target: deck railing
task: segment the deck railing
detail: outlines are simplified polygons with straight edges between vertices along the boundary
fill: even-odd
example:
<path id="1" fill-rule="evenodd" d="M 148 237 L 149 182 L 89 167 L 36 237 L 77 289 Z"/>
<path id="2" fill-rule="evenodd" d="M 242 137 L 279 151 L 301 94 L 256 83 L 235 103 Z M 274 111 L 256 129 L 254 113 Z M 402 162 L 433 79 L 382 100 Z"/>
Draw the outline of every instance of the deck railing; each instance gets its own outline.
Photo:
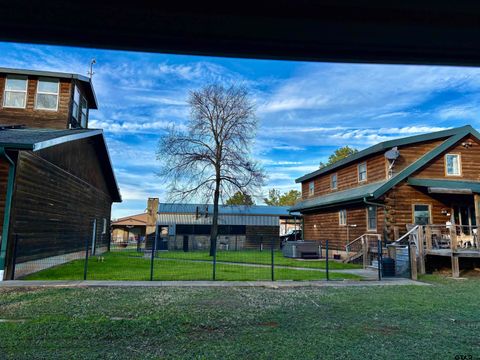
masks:
<path id="1" fill-rule="evenodd" d="M 362 259 L 363 267 L 365 268 L 370 265 L 373 257 L 373 253 L 378 252 L 378 241 L 381 241 L 381 235 L 372 233 L 365 233 L 347 244 L 345 247 L 346 253 L 346 258 L 343 262 L 360 262 Z"/>
<path id="2" fill-rule="evenodd" d="M 433 225 L 426 225 L 422 226 L 426 251 L 427 250 L 440 250 L 444 249 L 457 250 L 469 250 L 480 251 L 480 245 L 477 226 L 461 225 L 431 224 Z"/>

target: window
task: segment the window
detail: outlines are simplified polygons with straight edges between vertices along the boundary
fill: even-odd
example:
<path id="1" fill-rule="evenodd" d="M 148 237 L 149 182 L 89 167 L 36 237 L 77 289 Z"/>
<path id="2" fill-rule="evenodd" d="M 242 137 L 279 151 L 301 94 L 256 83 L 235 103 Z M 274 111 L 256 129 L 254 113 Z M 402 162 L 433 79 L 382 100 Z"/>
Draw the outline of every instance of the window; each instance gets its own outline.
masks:
<path id="1" fill-rule="evenodd" d="M 460 176 L 461 174 L 461 164 L 460 155 L 458 154 L 446 154 L 445 157 L 446 174 L 450 176 Z"/>
<path id="2" fill-rule="evenodd" d="M 419 204 L 415 204 L 413 209 L 414 215 L 413 213 L 414 220 L 414 224 L 419 225 L 425 225 L 430 224 L 430 207 L 429 205 Z"/>
<path id="3" fill-rule="evenodd" d="M 314 181 L 311 181 L 309 184 L 309 196 L 313 196 L 314 194 Z"/>
<path id="4" fill-rule="evenodd" d="M 343 209 L 339 211 L 339 225 L 346 225 L 347 223 L 347 213 L 346 209 Z"/>
<path id="5" fill-rule="evenodd" d="M 87 124 L 87 117 L 88 107 L 87 100 L 83 97 L 81 98 L 80 115 L 80 123 L 83 128 L 86 128 Z"/>
<path id="6" fill-rule="evenodd" d="M 336 173 L 331 175 L 331 189 L 337 189 L 337 175 Z"/>
<path id="7" fill-rule="evenodd" d="M 6 80 L 3 106 L 13 108 L 26 108 L 27 89 L 27 85 L 28 81 L 27 77 L 15 76 L 7 76 Z"/>
<path id="8" fill-rule="evenodd" d="M 36 102 L 35 108 L 42 110 L 52 110 L 56 111 L 58 109 L 59 87 L 59 83 L 58 79 L 45 79 L 39 79 L 37 87 Z"/>
<path id="9" fill-rule="evenodd" d="M 377 207 L 375 206 L 368 206 L 367 209 L 367 230 L 372 231 L 372 230 L 375 231 L 377 230 Z"/>
<path id="10" fill-rule="evenodd" d="M 358 165 L 358 181 L 361 182 L 366 181 L 367 179 L 367 167 L 366 163 L 362 163 Z"/>
<path id="11" fill-rule="evenodd" d="M 77 86 L 75 86 L 74 89 L 74 94 L 72 108 L 72 117 L 76 120 L 78 121 L 79 116 L 80 102 L 80 92 Z"/>

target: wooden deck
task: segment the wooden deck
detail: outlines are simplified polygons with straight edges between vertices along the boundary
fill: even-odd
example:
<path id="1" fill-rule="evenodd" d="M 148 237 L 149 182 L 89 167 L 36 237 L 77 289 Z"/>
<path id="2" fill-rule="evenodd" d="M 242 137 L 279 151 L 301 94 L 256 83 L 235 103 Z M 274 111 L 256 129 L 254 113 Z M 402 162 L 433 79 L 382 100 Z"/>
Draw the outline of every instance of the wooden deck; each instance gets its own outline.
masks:
<path id="1" fill-rule="evenodd" d="M 453 256 L 461 257 L 476 258 L 480 258 L 480 250 L 462 249 L 455 249 L 457 250 L 453 251 Z M 450 257 L 452 256 L 452 250 L 450 249 L 428 249 L 430 250 L 425 250 L 425 255 L 443 256 Z"/>

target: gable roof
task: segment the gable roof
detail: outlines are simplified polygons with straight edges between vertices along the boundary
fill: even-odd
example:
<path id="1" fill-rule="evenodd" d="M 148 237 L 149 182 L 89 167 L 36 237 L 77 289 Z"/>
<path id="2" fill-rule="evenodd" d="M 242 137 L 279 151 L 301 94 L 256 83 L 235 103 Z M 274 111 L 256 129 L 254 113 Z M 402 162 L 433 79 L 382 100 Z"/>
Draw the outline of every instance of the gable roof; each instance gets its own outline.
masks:
<path id="1" fill-rule="evenodd" d="M 401 146 L 438 139 L 447 138 L 467 130 L 475 136 L 480 137 L 479 133 L 469 125 L 465 126 L 446 130 L 435 132 L 412 136 L 382 142 L 365 149 L 336 162 L 296 179 L 296 183 L 303 182 L 322 174 L 327 173 L 371 155 L 389 150 L 394 147 Z"/>
<path id="2" fill-rule="evenodd" d="M 65 79 L 74 79 L 80 81 L 83 85 L 85 89 L 85 94 L 87 98 L 88 104 L 89 109 L 98 109 L 98 105 L 95 92 L 94 91 L 91 79 L 85 76 L 79 74 L 71 73 L 57 72 L 37 70 L 24 69 L 20 69 L 0 67 L 0 73 L 8 74 L 29 76 L 48 77 L 58 78 Z"/>
<path id="3" fill-rule="evenodd" d="M 445 138 L 445 134 L 448 132 L 447 138 L 439 145 L 425 154 L 391 178 L 383 182 L 368 184 L 370 185 L 361 186 L 338 192 L 302 201 L 291 208 L 292 211 L 300 211 L 322 207 L 343 204 L 348 202 L 366 199 L 378 199 L 393 187 L 406 179 L 442 153 L 454 145 L 466 136 L 470 134 L 480 140 L 480 133 L 469 125 L 465 126 L 445 131 L 400 139 L 393 141 L 397 141 L 396 146 L 431 140 L 441 138 Z M 392 142 L 383 142 L 389 144 L 388 149 Z M 350 160 L 345 163 L 349 163 L 355 160 Z M 406 138 L 409 142 L 403 142 Z M 417 140 L 412 141 L 413 137 Z M 376 145 L 371 148 L 378 146 Z"/>
<path id="4" fill-rule="evenodd" d="M 97 155 L 101 158 L 102 162 L 109 165 L 105 165 L 107 181 L 109 185 L 113 202 L 121 202 L 121 197 L 113 169 L 106 142 L 101 129 L 72 129 L 64 130 L 29 128 L 10 126 L 0 126 L 0 147 L 9 150 L 22 150 L 37 151 L 68 142 L 78 140 L 85 138 L 94 138 L 99 142 L 101 151 Z"/>

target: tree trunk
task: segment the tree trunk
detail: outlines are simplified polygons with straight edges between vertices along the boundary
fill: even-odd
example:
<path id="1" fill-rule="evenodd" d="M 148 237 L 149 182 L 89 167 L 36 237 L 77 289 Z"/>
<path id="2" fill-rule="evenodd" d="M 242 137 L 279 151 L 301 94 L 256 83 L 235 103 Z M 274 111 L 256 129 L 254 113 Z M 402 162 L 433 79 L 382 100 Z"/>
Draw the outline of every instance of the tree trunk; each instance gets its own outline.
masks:
<path id="1" fill-rule="evenodd" d="M 210 238 L 210 256 L 214 256 L 214 255 L 216 251 L 218 232 L 218 227 L 219 205 L 220 182 L 219 178 L 215 185 L 214 198 L 214 205 L 212 222 Z"/>

